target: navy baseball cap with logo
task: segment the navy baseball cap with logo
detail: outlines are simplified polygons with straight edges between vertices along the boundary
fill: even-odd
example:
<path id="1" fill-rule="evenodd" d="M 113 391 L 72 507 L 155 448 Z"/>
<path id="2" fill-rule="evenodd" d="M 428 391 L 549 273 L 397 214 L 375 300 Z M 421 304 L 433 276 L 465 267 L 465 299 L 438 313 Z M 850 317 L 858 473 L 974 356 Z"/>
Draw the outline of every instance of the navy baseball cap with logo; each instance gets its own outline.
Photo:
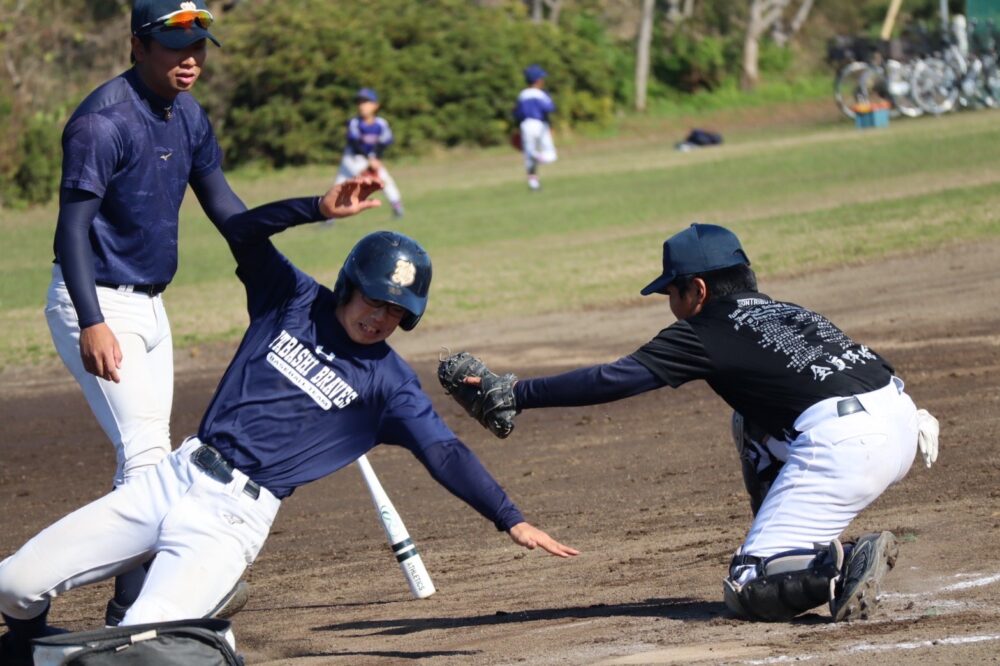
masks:
<path id="1" fill-rule="evenodd" d="M 667 286 L 680 276 L 704 273 L 740 265 L 750 265 L 750 261 L 744 251 L 737 236 L 729 230 L 718 225 L 694 223 L 689 227 L 666 240 L 663 246 L 663 273 L 640 291 L 643 296 L 655 293 L 664 293 Z"/>
<path id="2" fill-rule="evenodd" d="M 536 64 L 531 64 L 523 72 L 525 80 L 528 85 L 533 85 L 536 81 L 547 78 L 547 72 L 540 66 Z"/>
<path id="3" fill-rule="evenodd" d="M 209 39 L 218 46 L 222 45 L 207 29 L 214 23 L 214 17 L 205 4 L 204 0 L 135 0 L 131 17 L 131 32 L 136 37 L 150 36 L 166 48 L 176 50 L 183 49 L 202 39 Z"/>
<path id="4" fill-rule="evenodd" d="M 378 102 L 378 97 L 375 91 L 371 88 L 361 88 L 357 93 L 355 97 L 355 101 L 363 101 Z"/>

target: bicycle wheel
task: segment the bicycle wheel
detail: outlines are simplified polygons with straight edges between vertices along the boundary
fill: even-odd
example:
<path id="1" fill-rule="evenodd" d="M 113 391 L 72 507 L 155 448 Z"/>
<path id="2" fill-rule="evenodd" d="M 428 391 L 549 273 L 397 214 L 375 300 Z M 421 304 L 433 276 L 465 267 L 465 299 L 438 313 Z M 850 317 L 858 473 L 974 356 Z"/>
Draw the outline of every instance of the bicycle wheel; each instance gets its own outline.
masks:
<path id="1" fill-rule="evenodd" d="M 914 65 L 911 81 L 911 94 L 914 100 L 924 111 L 931 114 L 938 115 L 954 110 L 959 96 L 958 81 L 956 74 L 941 58 L 933 57 L 927 57 L 917 61 Z"/>
<path id="2" fill-rule="evenodd" d="M 1000 86 L 1000 74 L 993 59 L 989 56 L 982 58 L 975 56 L 972 69 L 974 96 L 977 105 L 984 108 L 997 108 L 1000 101 L 997 96 Z"/>
<path id="3" fill-rule="evenodd" d="M 995 108 L 1000 106 L 1000 68 L 994 58 L 990 57 L 988 61 L 984 62 L 984 66 L 983 75 L 985 92 L 989 98 L 988 106 Z"/>
<path id="4" fill-rule="evenodd" d="M 834 96 L 839 109 L 848 119 L 854 119 L 856 115 L 853 107 L 857 104 L 869 102 L 869 86 L 875 75 L 873 68 L 865 62 L 856 61 L 848 64 L 839 70 L 834 83 Z"/>
<path id="5" fill-rule="evenodd" d="M 894 60 L 889 60 L 886 67 L 887 91 L 893 106 L 904 116 L 913 118 L 922 115 L 924 111 L 912 96 L 912 88 L 911 83 L 913 63 L 904 63 Z"/>

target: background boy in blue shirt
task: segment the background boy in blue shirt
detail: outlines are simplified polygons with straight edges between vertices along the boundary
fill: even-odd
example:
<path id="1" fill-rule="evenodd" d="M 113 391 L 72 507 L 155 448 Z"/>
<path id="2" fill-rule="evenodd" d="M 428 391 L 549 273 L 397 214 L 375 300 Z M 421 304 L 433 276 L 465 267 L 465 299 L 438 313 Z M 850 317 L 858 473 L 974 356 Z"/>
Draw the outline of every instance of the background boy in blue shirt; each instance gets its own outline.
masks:
<path id="1" fill-rule="evenodd" d="M 515 120 L 519 125 L 521 143 L 527 174 L 529 188 L 533 191 L 540 190 L 540 183 L 537 172 L 539 165 L 556 162 L 557 156 L 550 128 L 549 115 L 555 111 L 555 105 L 551 98 L 544 90 L 547 72 L 538 65 L 534 64 L 524 69 L 524 76 L 527 86 L 519 93 L 514 113 Z"/>
<path id="2" fill-rule="evenodd" d="M 402 217 L 404 212 L 399 189 L 383 163 L 382 158 L 384 152 L 395 140 L 387 119 L 377 115 L 380 106 L 376 92 L 370 88 L 362 88 L 357 94 L 358 114 L 349 121 L 347 127 L 345 148 L 335 184 L 339 184 L 368 170 L 382 181 L 385 194 L 392 208 L 394 217 Z"/>

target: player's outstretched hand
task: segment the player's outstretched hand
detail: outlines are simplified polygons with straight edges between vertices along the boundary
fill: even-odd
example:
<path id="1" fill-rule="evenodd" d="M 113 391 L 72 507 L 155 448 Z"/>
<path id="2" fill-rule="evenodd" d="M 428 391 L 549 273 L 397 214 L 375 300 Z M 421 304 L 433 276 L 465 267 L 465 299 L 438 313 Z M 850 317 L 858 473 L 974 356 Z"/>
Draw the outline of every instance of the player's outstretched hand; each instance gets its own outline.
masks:
<path id="1" fill-rule="evenodd" d="M 381 205 L 381 200 L 369 200 L 368 197 L 383 188 L 383 182 L 376 176 L 369 174 L 365 174 L 335 185 L 321 198 L 319 206 L 321 213 L 328 219 L 344 218 Z"/>
<path id="2" fill-rule="evenodd" d="M 533 549 L 540 547 L 555 556 L 566 558 L 578 555 L 579 551 L 556 541 L 545 532 L 526 522 L 521 522 L 512 527 L 508 532 L 512 540 L 519 545 L 528 549 Z"/>
<path id="3" fill-rule="evenodd" d="M 106 323 L 101 322 L 81 330 L 80 339 L 80 354 L 85 369 L 90 373 L 100 378 L 117 383 L 120 381 L 118 370 L 121 366 L 122 353 L 116 337 Z"/>

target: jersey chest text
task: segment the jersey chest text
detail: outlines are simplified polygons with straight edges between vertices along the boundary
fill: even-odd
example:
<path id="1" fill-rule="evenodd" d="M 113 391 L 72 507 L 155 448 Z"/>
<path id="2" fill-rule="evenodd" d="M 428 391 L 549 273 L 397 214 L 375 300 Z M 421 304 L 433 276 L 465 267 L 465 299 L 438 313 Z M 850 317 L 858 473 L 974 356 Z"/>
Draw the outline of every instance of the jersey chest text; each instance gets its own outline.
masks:
<path id="1" fill-rule="evenodd" d="M 752 298 L 738 300 L 738 306 L 728 317 L 737 333 L 743 329 L 761 350 L 769 350 L 785 357 L 786 367 L 798 374 L 807 374 L 815 381 L 822 382 L 835 373 L 846 371 L 879 359 L 866 346 L 857 344 L 825 318 L 814 312 L 786 303 L 765 301 L 761 299 Z"/>
<path id="2" fill-rule="evenodd" d="M 351 404 L 360 394 L 333 368 L 322 361 L 333 362 L 335 355 L 324 350 L 322 345 L 311 348 L 283 329 L 269 344 L 266 359 L 268 364 L 309 397 L 323 410 L 328 411 L 334 407 L 342 409 Z"/>

